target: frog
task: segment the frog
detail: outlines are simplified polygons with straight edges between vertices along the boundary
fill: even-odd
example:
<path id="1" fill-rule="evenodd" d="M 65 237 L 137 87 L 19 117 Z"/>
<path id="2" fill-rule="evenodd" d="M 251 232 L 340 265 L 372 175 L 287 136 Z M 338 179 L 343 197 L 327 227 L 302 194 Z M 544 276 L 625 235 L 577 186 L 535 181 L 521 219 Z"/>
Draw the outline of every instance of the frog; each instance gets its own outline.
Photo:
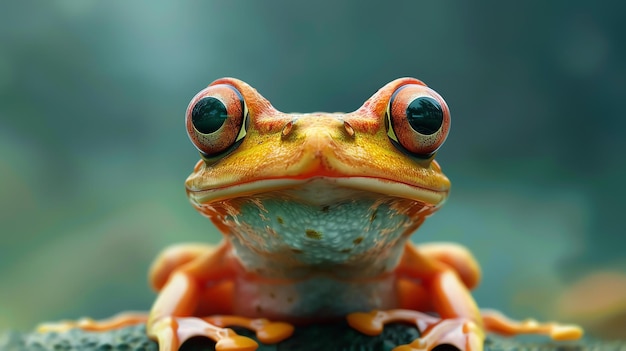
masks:
<path id="1" fill-rule="evenodd" d="M 211 221 L 224 237 L 218 245 L 195 243 L 175 245 L 164 250 L 150 267 L 149 280 L 158 294 L 149 314 L 126 312 L 106 320 L 96 321 L 89 319 L 43 326 L 41 330 L 65 330 L 76 327 L 88 330 L 106 330 L 145 321 L 148 336 L 158 342 L 160 351 L 176 351 L 189 338 L 202 335 L 215 341 L 217 351 L 256 350 L 258 342 L 236 333 L 231 327 L 249 328 L 261 343 L 275 344 L 292 336 L 295 326 L 342 321 L 365 335 L 379 335 L 389 323 L 410 323 L 420 330 L 420 337 L 405 345 L 396 346 L 395 351 L 432 350 L 444 344 L 460 350 L 482 351 L 487 331 L 507 335 L 530 333 L 544 334 L 556 340 L 579 339 L 584 333 L 577 325 L 512 320 L 496 310 L 480 309 L 471 294 L 482 278 L 478 262 L 467 248 L 454 242 L 415 243 L 409 239 L 422 223 L 446 202 L 451 184 L 434 157 L 448 136 L 451 124 L 449 108 L 442 96 L 418 79 L 406 77 L 391 81 L 366 100 L 361 107 L 350 113 L 283 113 L 249 85 L 235 78 L 218 78 L 192 98 L 185 113 L 185 131 L 201 156 L 184 185 L 192 206 Z"/>

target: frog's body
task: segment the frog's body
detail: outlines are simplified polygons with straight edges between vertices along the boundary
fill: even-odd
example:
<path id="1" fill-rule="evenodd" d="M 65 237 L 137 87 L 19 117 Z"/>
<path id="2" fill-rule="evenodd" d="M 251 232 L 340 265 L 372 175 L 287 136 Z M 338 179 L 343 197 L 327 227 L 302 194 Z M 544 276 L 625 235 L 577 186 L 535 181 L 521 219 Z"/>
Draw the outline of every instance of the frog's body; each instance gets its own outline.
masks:
<path id="1" fill-rule="evenodd" d="M 215 339 L 219 350 L 244 350 L 257 348 L 254 342 L 221 327 L 232 324 L 254 329 L 262 342 L 276 342 L 289 336 L 293 330 L 291 324 L 334 320 L 347 316 L 351 326 L 367 334 L 380 334 L 385 323 L 397 321 L 416 323 L 423 337 L 399 349 L 431 349 L 440 344 L 450 344 L 464 350 L 481 350 L 485 329 L 508 334 L 527 332 L 546 333 L 557 339 L 581 337 L 579 327 L 511 321 L 493 312 L 480 312 L 469 292 L 480 280 L 478 264 L 467 250 L 456 244 L 430 244 L 417 247 L 407 239 L 446 199 L 450 184 L 433 157 L 447 136 L 451 118 L 443 98 L 419 81 L 408 77 L 388 83 L 353 113 L 286 114 L 278 111 L 250 86 L 236 79 L 227 78 L 216 81 L 193 98 L 187 110 L 187 132 L 202 156 L 185 185 L 192 204 L 221 230 L 225 240 L 216 247 L 196 244 L 176 246 L 164 251 L 154 264 L 150 274 L 152 285 L 160 292 L 148 318 L 148 333 L 159 342 L 161 351 L 176 350 L 185 339 L 198 334 Z M 124 315 L 106 323 L 84 322 L 82 328 L 101 329 L 138 320 L 134 315 Z M 437 312 L 439 318 L 418 312 Z"/>
<path id="2" fill-rule="evenodd" d="M 360 200 L 357 192 L 334 187 L 329 180 L 320 179 L 310 182 L 304 182 L 303 187 L 328 187 L 334 191 L 307 194 L 303 189 L 303 199 L 296 200 L 296 193 L 287 198 L 271 196 L 242 201 L 238 204 L 242 214 L 232 214 L 232 223 L 247 223 L 231 233 L 231 244 L 245 271 L 254 273 L 253 279 L 239 276 L 235 283 L 234 314 L 285 320 L 293 320 L 340 317 L 354 311 L 396 308 L 395 275 L 382 273 L 391 273 L 397 264 L 402 251 L 408 217 L 392 208 L 393 200 L 377 202 Z M 377 235 L 387 229 L 384 239 Z M 322 201 L 322 197 L 331 200 L 333 204 Z M 374 219 L 366 221 L 356 220 L 364 217 Z M 387 228 L 381 228 L 384 221 Z M 275 279 L 283 280 L 276 284 Z"/>

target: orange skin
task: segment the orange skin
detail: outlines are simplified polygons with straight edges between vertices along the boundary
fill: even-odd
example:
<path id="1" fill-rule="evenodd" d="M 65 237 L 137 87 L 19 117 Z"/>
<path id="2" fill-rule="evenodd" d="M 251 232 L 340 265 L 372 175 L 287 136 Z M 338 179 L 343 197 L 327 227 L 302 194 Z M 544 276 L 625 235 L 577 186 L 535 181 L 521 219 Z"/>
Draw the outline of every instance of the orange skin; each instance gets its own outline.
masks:
<path id="1" fill-rule="evenodd" d="M 444 100 L 420 81 L 410 78 L 397 79 L 383 87 L 354 112 L 345 114 L 289 114 L 278 111 L 252 87 L 236 79 L 224 78 L 214 82 L 193 98 L 187 111 L 187 131 L 203 156 L 186 182 L 187 193 L 194 207 L 211 220 L 226 237 L 218 246 L 190 244 L 168 248 L 157 258 L 150 271 L 150 282 L 159 293 L 148 318 L 141 314 L 126 313 L 105 321 L 87 320 L 44 326 L 44 330 L 61 330 L 76 326 L 91 330 L 103 330 L 147 320 L 148 336 L 158 341 L 161 351 L 177 350 L 191 336 L 201 335 L 214 339 L 218 350 L 254 350 L 258 345 L 252 340 L 238 335 L 225 326 L 242 326 L 254 330 L 262 343 L 275 343 L 289 337 L 293 331 L 292 323 L 330 320 L 337 316 L 314 314 L 302 316 L 285 307 L 286 300 L 263 309 L 243 305 L 255 296 L 238 299 L 239 283 L 262 292 L 268 288 L 302 284 L 309 279 L 322 279 L 335 289 L 368 286 L 387 309 L 347 310 L 347 320 L 352 327 L 368 335 L 379 335 L 385 324 L 398 321 L 412 323 L 421 330 L 422 336 L 410 344 L 399 346 L 394 350 L 430 350 L 441 344 L 450 344 L 462 350 L 482 350 L 486 330 L 508 335 L 523 333 L 543 333 L 557 340 L 576 339 L 582 336 L 582 330 L 576 326 L 538 323 L 534 320 L 512 321 L 494 311 L 480 311 L 470 293 L 480 280 L 480 268 L 468 249 L 452 243 L 436 243 L 417 246 L 406 240 L 446 199 L 451 184 L 433 158 L 435 150 L 444 142 L 449 126 L 449 112 Z M 324 243 L 323 230 L 311 230 L 303 242 L 293 239 L 276 224 L 265 226 L 276 245 L 265 243 L 267 236 L 253 231 L 245 218 L 246 204 L 253 203 L 271 215 L 269 200 L 294 201 L 294 206 L 322 206 L 322 212 L 329 212 L 329 200 L 323 195 L 311 200 L 313 193 L 332 194 L 346 192 L 349 198 L 362 197 L 385 200 L 387 212 L 404 218 L 393 240 L 384 241 L 378 232 L 349 239 L 352 246 L 335 255 L 325 256 L 325 263 L 315 264 L 307 254 L 333 252 L 307 245 Z M 389 122 L 390 114 L 403 113 L 415 96 L 425 96 L 439 103 L 444 119 L 437 132 L 417 143 L 408 140 L 414 136 L 410 125 L 397 119 Z M 229 117 L 215 138 L 200 135 L 191 117 L 195 107 L 209 92 L 246 118 L 239 120 Z M 380 295 L 389 283 L 395 284 L 394 296 Z M 229 104 L 239 93 L 244 104 Z M 376 212 L 365 217 L 374 224 Z M 261 211 L 264 223 L 272 223 Z M 425 154 L 421 157 L 411 156 L 417 151 Z M 422 313 L 435 311 L 439 317 Z M 233 142 L 237 135 L 241 137 L 238 145 Z M 406 144 L 409 151 L 400 149 Z"/>

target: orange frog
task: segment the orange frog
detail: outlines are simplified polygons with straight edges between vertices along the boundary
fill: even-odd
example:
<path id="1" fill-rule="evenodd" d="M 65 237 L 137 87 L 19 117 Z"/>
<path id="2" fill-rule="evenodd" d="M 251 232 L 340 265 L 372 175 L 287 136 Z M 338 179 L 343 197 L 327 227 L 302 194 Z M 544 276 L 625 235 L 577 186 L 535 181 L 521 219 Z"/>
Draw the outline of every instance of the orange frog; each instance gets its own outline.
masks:
<path id="1" fill-rule="evenodd" d="M 184 341 L 194 336 L 205 336 L 216 341 L 217 350 L 254 350 L 258 346 L 254 340 L 235 334 L 228 326 L 239 326 L 254 330 L 261 343 L 275 343 L 291 336 L 294 324 L 331 321 L 346 318 L 352 327 L 370 336 L 381 333 L 385 324 L 395 322 L 413 323 L 421 332 L 421 338 L 394 350 L 430 350 L 445 343 L 461 350 L 482 351 L 486 330 L 502 334 L 541 333 L 558 340 L 580 338 L 583 331 L 577 326 L 510 320 L 494 311 L 480 311 L 469 291 L 479 283 L 480 271 L 477 262 L 464 247 L 449 242 L 415 246 L 408 238 L 445 201 L 451 185 L 433 156 L 449 134 L 450 113 L 442 97 L 419 80 L 405 77 L 388 83 L 353 113 L 286 114 L 277 110 L 252 87 L 234 78 L 219 79 L 193 97 L 186 111 L 186 132 L 202 156 L 185 185 L 193 206 L 212 221 L 225 236 L 218 246 L 191 244 L 168 247 L 151 267 L 150 281 L 159 294 L 148 316 L 128 313 L 103 321 L 84 320 L 43 326 L 42 330 L 61 330 L 73 327 L 101 331 L 146 320 L 148 335 L 159 343 L 160 351 L 177 350 Z"/>

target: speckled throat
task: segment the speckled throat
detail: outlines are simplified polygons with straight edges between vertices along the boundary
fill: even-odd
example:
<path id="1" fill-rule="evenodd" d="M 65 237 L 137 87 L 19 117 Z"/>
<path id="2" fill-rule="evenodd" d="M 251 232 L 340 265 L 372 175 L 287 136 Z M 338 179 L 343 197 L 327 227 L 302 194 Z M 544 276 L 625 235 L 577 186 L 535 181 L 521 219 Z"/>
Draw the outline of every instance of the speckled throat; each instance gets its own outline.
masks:
<path id="1" fill-rule="evenodd" d="M 275 189 L 260 193 L 244 195 L 197 206 L 199 210 L 211 218 L 216 225 L 224 231 L 243 267 L 261 276 L 276 278 L 303 279 L 313 275 L 328 275 L 333 277 L 370 278 L 393 270 L 397 264 L 406 241 L 428 215 L 434 211 L 433 207 L 422 202 L 348 187 L 332 178 L 314 178 L 283 189 Z"/>

